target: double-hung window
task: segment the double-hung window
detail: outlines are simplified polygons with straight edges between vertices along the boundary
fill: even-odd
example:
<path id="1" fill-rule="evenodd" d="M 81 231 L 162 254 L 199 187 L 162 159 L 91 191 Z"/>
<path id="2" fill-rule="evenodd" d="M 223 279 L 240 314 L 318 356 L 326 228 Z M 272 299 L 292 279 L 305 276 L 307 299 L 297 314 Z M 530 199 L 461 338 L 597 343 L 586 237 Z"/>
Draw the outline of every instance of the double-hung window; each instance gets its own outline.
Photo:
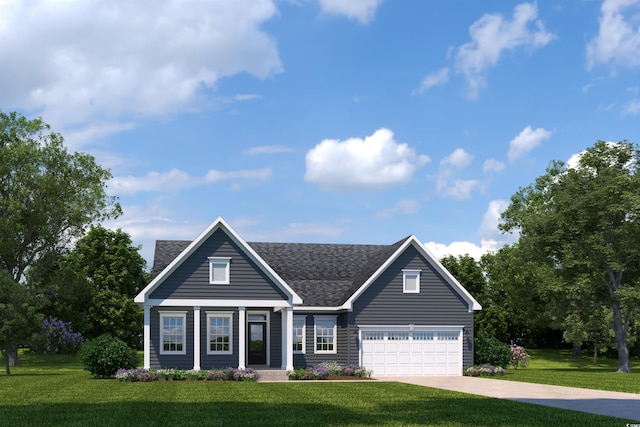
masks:
<path id="1" fill-rule="evenodd" d="M 229 276 L 230 278 L 230 263 L 231 259 L 227 257 L 210 257 L 209 262 L 210 284 L 230 284 Z"/>
<path id="2" fill-rule="evenodd" d="M 229 312 L 207 312 L 207 354 L 232 354 L 232 343 L 233 313 Z"/>
<path id="3" fill-rule="evenodd" d="M 420 276 L 421 270 L 403 270 L 403 293 L 420 293 Z"/>
<path id="4" fill-rule="evenodd" d="M 306 327 L 306 320 L 304 316 L 294 316 L 293 323 L 293 337 L 292 342 L 293 348 L 293 352 L 303 354 L 305 353 Z"/>
<path id="5" fill-rule="evenodd" d="M 337 320 L 336 316 L 314 316 L 315 353 L 329 353 L 333 354 L 337 353 Z"/>
<path id="6" fill-rule="evenodd" d="M 177 355 L 182 355 L 186 354 L 186 332 L 185 328 L 186 322 L 186 312 L 160 312 L 160 355 L 168 355 L 172 354 Z"/>

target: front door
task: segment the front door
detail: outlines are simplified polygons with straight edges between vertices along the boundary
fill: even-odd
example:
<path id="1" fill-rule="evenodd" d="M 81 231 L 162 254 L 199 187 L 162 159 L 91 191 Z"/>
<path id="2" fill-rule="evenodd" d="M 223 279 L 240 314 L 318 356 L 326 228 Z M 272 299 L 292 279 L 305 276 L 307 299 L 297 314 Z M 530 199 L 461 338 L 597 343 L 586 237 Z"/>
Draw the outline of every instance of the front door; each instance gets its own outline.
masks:
<path id="1" fill-rule="evenodd" d="M 266 365 L 266 323 L 262 322 L 248 322 L 249 332 L 249 344 L 248 365 Z"/>

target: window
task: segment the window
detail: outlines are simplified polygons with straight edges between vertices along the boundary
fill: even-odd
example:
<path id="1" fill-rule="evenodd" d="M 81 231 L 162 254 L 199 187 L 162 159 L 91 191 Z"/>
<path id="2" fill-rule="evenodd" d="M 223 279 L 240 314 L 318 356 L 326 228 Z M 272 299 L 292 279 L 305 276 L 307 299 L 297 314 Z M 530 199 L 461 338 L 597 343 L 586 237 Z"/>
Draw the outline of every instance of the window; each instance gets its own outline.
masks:
<path id="1" fill-rule="evenodd" d="M 365 340 L 384 340 L 384 332 L 363 332 L 362 335 L 362 339 Z"/>
<path id="2" fill-rule="evenodd" d="M 431 341 L 434 340 L 434 333 L 432 332 L 414 332 L 413 337 L 414 340 L 424 341 L 425 340 Z"/>
<path id="3" fill-rule="evenodd" d="M 210 280 L 210 284 L 229 284 L 230 258 L 220 258 L 218 257 L 214 258 L 209 258 Z"/>
<path id="4" fill-rule="evenodd" d="M 420 270 L 403 270 L 403 293 L 420 293 Z"/>
<path id="5" fill-rule="evenodd" d="M 439 332 L 437 335 L 439 341 L 457 341 L 459 338 L 459 333 L 457 332 Z"/>
<path id="6" fill-rule="evenodd" d="M 185 329 L 186 319 L 186 312 L 160 312 L 160 341 L 161 343 L 160 354 L 178 354 L 182 355 L 186 354 L 186 333 Z"/>
<path id="7" fill-rule="evenodd" d="M 211 312 L 207 314 L 207 354 L 232 354 L 232 333 L 233 313 L 225 312 Z"/>
<path id="8" fill-rule="evenodd" d="M 305 326 L 306 321 L 305 317 L 299 316 L 294 316 L 293 323 L 293 340 L 292 338 L 293 346 L 293 353 L 299 353 L 304 354 L 305 350 L 306 324 Z"/>
<path id="9" fill-rule="evenodd" d="M 314 316 L 315 340 L 315 353 L 337 353 L 336 336 L 337 333 L 336 316 Z"/>
<path id="10" fill-rule="evenodd" d="M 402 341 L 409 340 L 409 333 L 407 332 L 389 332 L 388 335 L 388 340 L 395 341 Z"/>

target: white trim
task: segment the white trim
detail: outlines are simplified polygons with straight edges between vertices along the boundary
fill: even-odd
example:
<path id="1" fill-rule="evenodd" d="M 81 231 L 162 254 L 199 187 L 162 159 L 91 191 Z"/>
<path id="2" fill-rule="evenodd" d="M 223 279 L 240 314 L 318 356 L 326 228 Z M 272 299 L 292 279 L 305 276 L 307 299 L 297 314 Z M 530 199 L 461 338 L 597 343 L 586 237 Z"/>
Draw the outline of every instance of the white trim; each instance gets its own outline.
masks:
<path id="1" fill-rule="evenodd" d="M 293 309 L 294 311 L 313 312 L 330 312 L 349 311 L 344 308 L 345 307 L 340 306 L 336 307 L 329 307 L 309 306 L 294 306 Z"/>
<path id="2" fill-rule="evenodd" d="M 234 312 L 226 311 L 206 311 L 207 319 L 206 346 L 207 355 L 228 355 L 233 354 L 233 316 Z M 211 330 L 210 319 L 212 318 L 225 318 L 229 319 L 229 350 L 224 350 L 216 351 L 210 349 L 210 336 Z"/>
<path id="3" fill-rule="evenodd" d="M 239 334 L 239 345 L 238 354 L 239 360 L 238 365 L 238 369 L 246 369 L 246 307 L 241 306 L 238 308 L 239 312 L 238 316 Z"/>
<path id="4" fill-rule="evenodd" d="M 323 315 L 314 315 L 314 334 L 313 338 L 314 354 L 337 354 L 337 316 Z M 334 321 L 333 332 L 333 350 L 318 350 L 317 339 L 317 327 L 318 321 Z"/>
<path id="5" fill-rule="evenodd" d="M 186 323 L 187 311 L 159 311 L 159 335 L 160 339 L 159 344 L 159 355 L 186 355 Z M 164 324 L 163 320 L 165 317 L 182 318 L 182 350 L 178 351 L 165 351 L 164 348 L 163 340 Z"/>
<path id="6" fill-rule="evenodd" d="M 288 308 L 282 311 L 281 315 L 282 331 L 282 360 L 281 369 L 289 371 L 294 370 L 293 363 L 292 336 L 293 324 L 293 312 L 292 308 Z"/>
<path id="7" fill-rule="evenodd" d="M 209 265 L 209 283 L 216 285 L 226 285 L 230 284 L 230 269 L 231 257 L 208 257 Z M 214 280 L 214 265 L 223 265 L 225 269 L 225 275 L 224 280 Z"/>
<path id="8" fill-rule="evenodd" d="M 270 367 L 270 312 L 262 310 L 256 311 L 252 310 L 247 312 L 246 320 L 244 325 L 248 326 L 249 320 L 249 315 L 256 315 L 256 314 L 265 316 L 265 321 L 264 321 L 266 329 L 265 333 L 266 337 L 265 347 L 266 353 L 266 365 Z M 245 338 L 245 343 L 250 338 L 248 334 Z M 262 322 L 257 322 L 253 321 L 252 323 L 260 323 Z"/>
<path id="9" fill-rule="evenodd" d="M 467 303 L 469 312 L 473 311 L 482 310 L 481 306 L 438 260 L 414 235 L 411 235 L 378 269 L 375 273 L 371 275 L 359 289 L 354 292 L 342 306 L 336 307 L 339 309 L 353 310 L 353 303 L 402 253 L 411 245 L 415 247 L 418 251 L 426 260 L 458 293 Z"/>
<path id="10" fill-rule="evenodd" d="M 204 243 L 216 230 L 222 229 L 241 249 L 250 259 L 256 263 L 261 270 L 279 286 L 288 297 L 287 306 L 294 304 L 302 304 L 302 299 L 233 229 L 221 217 L 219 217 L 205 230 L 153 280 L 134 298 L 134 302 L 142 304 L 145 303 L 152 305 L 147 297 Z"/>
<path id="11" fill-rule="evenodd" d="M 150 369 L 151 337 L 150 319 L 151 319 L 150 313 L 151 307 L 148 305 L 144 305 L 143 312 L 143 338 L 144 356 L 143 365 L 144 369 Z"/>
<path id="12" fill-rule="evenodd" d="M 409 269 L 402 269 L 403 277 L 403 293 L 420 293 L 421 270 Z M 416 276 L 416 289 L 412 290 L 407 289 L 407 276 Z"/>
<path id="13" fill-rule="evenodd" d="M 193 370 L 200 370 L 201 353 L 200 352 L 201 344 L 200 321 L 200 306 L 193 306 L 193 331 L 194 359 L 194 363 Z"/>
<path id="14" fill-rule="evenodd" d="M 159 299 L 147 300 L 147 305 L 158 306 L 167 306 L 188 307 L 196 305 L 207 307 L 236 307 L 243 306 L 248 308 L 253 307 L 285 308 L 290 306 L 289 302 L 282 300 L 243 300 L 221 299 L 211 300 L 213 299 L 172 299 Z"/>
<path id="15" fill-rule="evenodd" d="M 292 341 L 291 345 L 293 354 L 306 354 L 306 321 L 307 315 L 294 315 L 293 318 L 291 333 Z M 302 350 L 293 350 L 293 335 L 295 328 L 295 321 L 302 321 Z"/>

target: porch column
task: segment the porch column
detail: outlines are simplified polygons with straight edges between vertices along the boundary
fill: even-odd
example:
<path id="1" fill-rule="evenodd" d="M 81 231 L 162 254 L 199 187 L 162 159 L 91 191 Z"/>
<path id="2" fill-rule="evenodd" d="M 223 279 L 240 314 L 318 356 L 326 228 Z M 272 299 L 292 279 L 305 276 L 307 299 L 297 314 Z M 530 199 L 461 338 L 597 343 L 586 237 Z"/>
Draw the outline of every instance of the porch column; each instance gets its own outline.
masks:
<path id="1" fill-rule="evenodd" d="M 201 354 L 200 347 L 201 349 L 201 341 L 200 324 L 201 326 L 200 317 L 200 306 L 194 306 L 193 309 L 194 310 L 193 317 L 194 324 L 193 325 L 193 339 L 194 363 L 193 370 L 200 370 Z"/>
<path id="2" fill-rule="evenodd" d="M 150 349 L 151 345 L 150 328 L 150 306 L 145 304 L 143 308 L 144 312 L 143 323 L 143 345 L 144 353 L 143 366 L 146 370 L 150 368 Z"/>
<path id="3" fill-rule="evenodd" d="M 238 364 L 238 369 L 245 369 L 246 365 L 246 307 L 238 307 L 239 311 L 239 318 L 238 320 L 239 328 L 238 337 L 239 335 L 238 356 L 239 357 Z"/>
<path id="4" fill-rule="evenodd" d="M 293 307 L 288 307 L 282 310 L 282 359 L 282 364 L 281 369 L 289 371 L 293 369 L 293 353 L 292 344 L 293 322 Z"/>

